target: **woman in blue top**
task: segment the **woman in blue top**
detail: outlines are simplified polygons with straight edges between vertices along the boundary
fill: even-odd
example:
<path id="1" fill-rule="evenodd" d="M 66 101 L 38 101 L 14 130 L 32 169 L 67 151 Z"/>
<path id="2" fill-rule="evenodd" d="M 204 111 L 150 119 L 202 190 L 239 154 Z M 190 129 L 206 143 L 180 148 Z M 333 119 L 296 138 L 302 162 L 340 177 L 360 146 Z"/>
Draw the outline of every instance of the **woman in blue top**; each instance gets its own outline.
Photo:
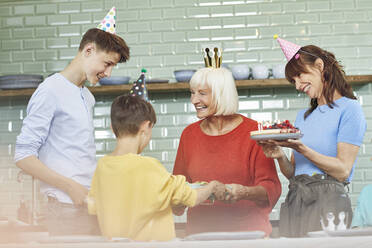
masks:
<path id="1" fill-rule="evenodd" d="M 304 134 L 300 140 L 270 141 L 260 142 L 264 150 L 266 156 L 277 159 L 281 171 L 290 181 L 288 194 L 281 208 L 280 219 L 280 232 L 282 236 L 294 237 L 303 236 L 308 232 L 322 230 L 321 220 L 323 216 L 324 224 L 328 228 L 328 219 L 332 219 L 336 227 L 345 223 L 348 227 L 351 221 L 352 213 L 350 201 L 344 188 L 352 179 L 357 156 L 366 128 L 366 123 L 362 109 L 353 93 L 351 86 L 346 82 L 345 73 L 333 54 L 313 45 L 309 45 L 300 48 L 288 62 L 285 71 L 287 80 L 294 84 L 297 90 L 306 93 L 310 99 L 310 107 L 299 112 L 294 125 Z M 288 147 L 294 149 L 289 161 L 280 147 Z"/>

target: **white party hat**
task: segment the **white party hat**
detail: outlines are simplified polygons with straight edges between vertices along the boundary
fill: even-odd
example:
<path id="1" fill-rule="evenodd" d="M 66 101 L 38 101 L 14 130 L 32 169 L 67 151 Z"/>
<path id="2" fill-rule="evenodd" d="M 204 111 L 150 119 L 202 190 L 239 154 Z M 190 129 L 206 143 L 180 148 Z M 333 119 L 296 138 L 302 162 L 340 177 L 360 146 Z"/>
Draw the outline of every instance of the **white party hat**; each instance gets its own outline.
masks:
<path id="1" fill-rule="evenodd" d="M 115 24 L 116 18 L 116 8 L 114 7 L 112 7 L 110 11 L 109 11 L 105 17 L 97 27 L 97 28 L 110 33 L 115 34 L 116 32 L 116 22 Z"/>

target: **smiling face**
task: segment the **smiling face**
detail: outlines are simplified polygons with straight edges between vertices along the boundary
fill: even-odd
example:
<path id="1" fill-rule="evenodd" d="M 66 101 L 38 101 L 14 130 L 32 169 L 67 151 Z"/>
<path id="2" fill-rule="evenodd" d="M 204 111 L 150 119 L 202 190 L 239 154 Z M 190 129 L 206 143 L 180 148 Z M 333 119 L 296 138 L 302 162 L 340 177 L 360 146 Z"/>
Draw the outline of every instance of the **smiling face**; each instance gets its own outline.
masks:
<path id="1" fill-rule="evenodd" d="M 197 116 L 199 119 L 203 119 L 210 116 L 214 115 L 216 112 L 216 108 L 213 103 L 212 96 L 212 92 L 211 90 L 208 86 L 204 85 L 205 86 L 198 85 L 200 86 L 192 87 L 190 88 L 191 96 L 191 102 L 194 106 L 196 110 Z"/>
<path id="2" fill-rule="evenodd" d="M 110 77 L 113 68 L 119 61 L 120 55 L 114 52 L 106 52 L 102 50 L 97 49 L 97 47 L 92 43 L 86 46 L 83 51 L 84 55 L 84 63 L 86 78 L 90 83 L 94 85 L 102 78 L 106 77 Z"/>
<path id="3" fill-rule="evenodd" d="M 300 66 L 294 67 L 291 71 L 291 77 L 289 78 L 287 77 L 291 83 L 295 84 L 296 89 L 301 92 L 303 92 L 313 99 L 318 99 L 318 103 L 323 102 L 324 98 L 323 94 L 325 85 L 323 81 L 323 77 L 324 63 L 322 59 L 316 58 L 312 64 L 303 64 Z"/>
<path id="4" fill-rule="evenodd" d="M 309 68 L 307 68 L 309 72 L 305 73 L 301 73 L 297 76 L 293 77 L 293 80 L 295 84 L 296 89 L 301 92 L 303 92 L 309 96 L 311 98 L 315 98 L 319 99 L 322 97 L 323 87 L 322 76 L 321 71 L 316 68 L 308 66 L 307 67 Z"/>

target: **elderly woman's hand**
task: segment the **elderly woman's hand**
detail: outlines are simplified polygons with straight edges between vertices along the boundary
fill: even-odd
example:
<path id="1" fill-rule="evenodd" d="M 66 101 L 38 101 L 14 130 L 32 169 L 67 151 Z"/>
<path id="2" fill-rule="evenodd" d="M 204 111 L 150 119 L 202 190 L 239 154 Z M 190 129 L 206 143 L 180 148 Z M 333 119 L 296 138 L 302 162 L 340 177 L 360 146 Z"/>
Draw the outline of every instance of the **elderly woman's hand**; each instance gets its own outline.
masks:
<path id="1" fill-rule="evenodd" d="M 232 203 L 233 203 L 242 199 L 243 198 L 244 198 L 246 191 L 246 186 L 245 186 L 238 184 L 227 184 L 225 185 L 228 194 L 226 194 L 225 201 Z"/>

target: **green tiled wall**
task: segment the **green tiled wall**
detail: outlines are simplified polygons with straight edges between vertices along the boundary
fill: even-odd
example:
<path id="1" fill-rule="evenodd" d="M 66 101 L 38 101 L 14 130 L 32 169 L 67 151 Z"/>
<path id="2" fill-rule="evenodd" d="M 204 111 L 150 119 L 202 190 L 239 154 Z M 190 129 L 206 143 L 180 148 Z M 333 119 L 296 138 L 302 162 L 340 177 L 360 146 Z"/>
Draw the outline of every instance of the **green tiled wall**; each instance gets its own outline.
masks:
<path id="1" fill-rule="evenodd" d="M 249 65 L 264 64 L 269 67 L 285 62 L 279 47 L 272 37 L 275 33 L 301 45 L 313 43 L 334 52 L 345 67 L 346 74 L 372 74 L 372 1 L 368 0 L 257 0 L 116 0 L 94 1 L 90 0 L 10 1 L 0 1 L 0 75 L 15 73 L 30 73 L 48 75 L 52 72 L 61 70 L 74 57 L 81 37 L 85 30 L 96 26 L 114 4 L 117 8 L 117 31 L 127 42 L 131 48 L 132 57 L 128 63 L 118 65 L 112 75 L 129 75 L 133 80 L 137 78 L 142 67 L 146 67 L 150 78 L 166 78 L 174 82 L 173 71 L 179 69 L 195 69 L 203 66 L 200 51 L 205 44 L 217 44 L 224 48 L 224 62 L 229 65 L 244 63 Z M 22 184 L 16 181 L 18 170 L 12 161 L 15 140 L 20 130 L 25 113 L 28 99 L 6 98 L 0 100 L 0 215 L 15 216 L 20 198 L 31 199 L 31 181 L 27 178 Z M 144 154 L 158 158 L 171 172 L 180 135 L 184 127 L 196 120 L 193 108 L 189 102 L 188 92 L 149 93 L 158 117 L 158 122 L 153 132 L 153 138 Z M 259 120 L 287 119 L 294 121 L 297 111 L 307 106 L 309 100 L 305 96 L 297 93 L 294 88 L 262 88 L 262 89 L 239 90 L 240 102 L 240 112 L 248 117 Z M 372 143 L 372 84 L 353 86 L 362 105 L 369 125 L 360 153 L 354 179 L 350 189 L 354 206 L 358 195 L 363 186 L 372 182 Z M 115 142 L 109 127 L 109 110 L 113 97 L 97 97 L 94 120 L 97 152 L 99 157 L 113 149 Z M 287 180 L 280 174 L 284 186 L 281 202 L 287 191 Z M 271 216 L 277 218 L 279 203 Z"/>
<path id="2" fill-rule="evenodd" d="M 367 60 L 363 63 L 358 63 L 360 57 L 370 58 L 371 54 L 362 52 L 372 44 L 370 37 L 371 31 L 372 7 L 371 1 L 355 0 L 332 0 L 316 1 L 270 0 L 252 1 L 248 0 L 232 1 L 179 1 L 113 0 L 99 1 L 79 0 L 73 1 L 62 0 L 58 1 L 0 1 L 0 12 L 1 16 L 0 31 L 2 57 L 9 58 L 0 60 L 0 74 L 20 72 L 48 74 L 62 67 L 57 61 L 69 61 L 76 50 L 80 38 L 86 29 L 96 26 L 112 5 L 116 5 L 118 19 L 117 24 L 118 34 L 122 36 L 132 48 L 132 59 L 128 64 L 118 66 L 113 75 L 130 75 L 134 81 L 143 65 L 149 68 L 149 77 L 174 79 L 172 71 L 179 69 L 201 67 L 200 51 L 203 44 L 218 44 L 224 48 L 224 56 L 226 64 L 245 63 L 249 64 L 266 63 L 269 67 L 285 61 L 277 44 L 272 38 L 275 33 L 301 45 L 313 43 L 334 52 L 343 63 L 348 74 L 367 74 L 371 72 L 372 60 Z M 25 50 L 32 54 L 21 61 L 17 61 L 17 52 Z M 58 53 L 49 57 L 34 56 L 41 50 L 46 54 Z M 63 48 L 71 48 L 70 56 L 64 56 Z M 27 61 L 39 62 L 39 66 L 31 67 Z M 170 56 L 178 58 L 172 60 Z"/>

